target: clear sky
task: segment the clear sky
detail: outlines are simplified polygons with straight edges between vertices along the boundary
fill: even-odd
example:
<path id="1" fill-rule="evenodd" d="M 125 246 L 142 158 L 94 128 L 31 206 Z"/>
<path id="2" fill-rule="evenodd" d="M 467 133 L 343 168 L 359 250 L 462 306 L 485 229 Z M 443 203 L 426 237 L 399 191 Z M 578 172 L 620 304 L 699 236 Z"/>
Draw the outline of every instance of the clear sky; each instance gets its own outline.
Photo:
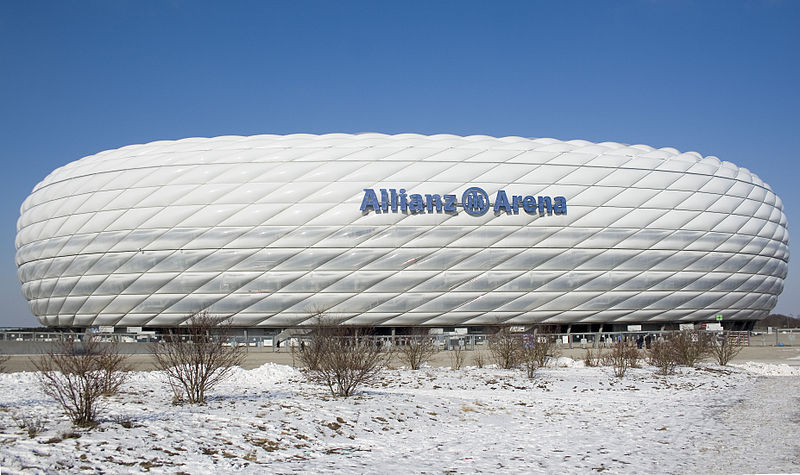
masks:
<path id="1" fill-rule="evenodd" d="M 14 241 L 20 205 L 38 181 L 58 166 L 102 150 L 155 140 L 232 134 L 357 132 L 483 134 L 638 143 L 714 155 L 754 171 L 782 197 L 790 225 L 800 221 L 800 191 L 797 141 L 800 130 L 800 2 L 794 1 L 487 1 L 317 1 L 53 1 L 1 0 L 0 5 L 0 154 L 3 166 L 0 207 L 0 326 L 37 324 L 21 294 L 14 261 Z M 800 315 L 800 258 L 790 263 L 790 275 L 775 312 Z"/>

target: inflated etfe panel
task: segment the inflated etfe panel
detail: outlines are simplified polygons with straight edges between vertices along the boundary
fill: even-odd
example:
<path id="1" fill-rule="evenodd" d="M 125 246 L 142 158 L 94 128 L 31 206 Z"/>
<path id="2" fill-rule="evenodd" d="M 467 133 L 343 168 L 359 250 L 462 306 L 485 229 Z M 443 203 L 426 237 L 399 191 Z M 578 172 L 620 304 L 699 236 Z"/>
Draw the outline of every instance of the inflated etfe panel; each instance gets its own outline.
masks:
<path id="1" fill-rule="evenodd" d="M 787 224 L 780 199 L 754 173 L 716 158 L 640 145 L 485 136 L 348 134 L 300 135 L 184 139 L 129 146 L 92 155 L 55 170 L 38 185 L 22 205 L 16 242 L 18 274 L 32 311 L 44 325 L 75 326 L 98 325 L 167 326 L 179 324 L 199 309 L 232 318 L 236 325 L 285 327 L 309 322 L 311 312 L 321 309 L 353 325 L 480 325 L 500 322 L 527 323 L 696 321 L 722 314 L 725 320 L 758 320 L 774 307 L 782 289 L 789 258 Z"/>

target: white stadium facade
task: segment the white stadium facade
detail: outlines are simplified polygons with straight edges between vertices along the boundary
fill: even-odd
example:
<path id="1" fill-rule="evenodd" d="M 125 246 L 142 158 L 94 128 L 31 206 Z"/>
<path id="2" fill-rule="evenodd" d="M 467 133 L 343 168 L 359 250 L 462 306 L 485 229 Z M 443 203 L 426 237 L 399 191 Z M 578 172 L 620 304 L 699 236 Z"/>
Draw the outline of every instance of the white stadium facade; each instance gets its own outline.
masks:
<path id="1" fill-rule="evenodd" d="M 164 328 L 179 325 L 198 310 L 230 318 L 235 327 L 275 329 L 309 325 L 314 311 L 323 309 L 347 325 L 391 328 L 550 324 L 613 328 L 635 323 L 646 326 L 709 321 L 722 314 L 725 324 L 745 328 L 770 312 L 783 288 L 789 257 L 787 224 L 781 201 L 758 176 L 729 162 L 669 148 L 518 137 L 366 134 L 228 136 L 155 142 L 106 151 L 69 163 L 48 175 L 22 204 L 16 241 L 18 273 L 24 296 L 41 324 L 52 327 L 125 326 Z"/>

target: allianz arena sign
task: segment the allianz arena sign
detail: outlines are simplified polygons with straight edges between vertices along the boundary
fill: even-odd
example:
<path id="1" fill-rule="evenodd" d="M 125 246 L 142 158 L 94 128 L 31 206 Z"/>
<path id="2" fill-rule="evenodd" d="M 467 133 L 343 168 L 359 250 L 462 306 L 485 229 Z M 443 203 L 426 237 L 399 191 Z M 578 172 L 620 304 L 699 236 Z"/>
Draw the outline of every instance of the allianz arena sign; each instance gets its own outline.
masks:
<path id="1" fill-rule="evenodd" d="M 231 319 L 234 325 L 283 328 L 310 323 L 310 311 L 323 308 L 346 324 L 362 326 L 478 326 L 504 323 L 612 324 L 707 321 L 721 314 L 725 321 L 756 321 L 774 308 L 786 278 L 789 256 L 787 223 L 780 198 L 755 174 L 730 162 L 672 149 L 604 142 L 507 137 L 399 134 L 299 134 L 194 138 L 128 146 L 91 155 L 54 170 L 40 182 L 22 204 L 17 224 L 16 261 L 23 294 L 41 324 L 51 326 L 109 325 L 160 328 L 182 324 L 191 312 L 205 310 Z"/>
<path id="2" fill-rule="evenodd" d="M 359 209 L 364 212 L 373 211 L 377 212 L 428 213 L 444 213 L 457 214 L 459 205 L 470 216 L 483 216 L 491 207 L 496 213 L 517 214 L 521 211 L 530 214 L 537 213 L 541 216 L 554 214 L 563 215 L 567 213 L 566 198 L 562 196 L 552 198 L 548 196 L 514 195 L 509 196 L 504 190 L 498 190 L 493 205 L 490 201 L 487 192 L 479 187 L 471 186 L 463 192 L 461 203 L 456 202 L 457 196 L 453 194 L 407 194 L 406 189 L 380 189 L 378 194 L 374 189 L 365 189 L 363 198 Z"/>

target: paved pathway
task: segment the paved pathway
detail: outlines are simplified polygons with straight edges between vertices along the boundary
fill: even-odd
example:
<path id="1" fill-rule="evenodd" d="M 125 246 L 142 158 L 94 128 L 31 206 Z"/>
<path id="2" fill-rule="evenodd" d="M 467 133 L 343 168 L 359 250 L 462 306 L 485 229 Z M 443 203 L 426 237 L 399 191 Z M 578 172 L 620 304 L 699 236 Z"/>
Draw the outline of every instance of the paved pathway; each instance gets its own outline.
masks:
<path id="1" fill-rule="evenodd" d="M 753 361 L 766 363 L 785 364 L 792 366 L 800 366 L 800 347 L 764 347 L 754 346 L 743 349 L 733 362 Z M 246 369 L 251 369 L 269 362 L 297 366 L 299 362 L 296 354 L 294 355 L 289 352 L 276 352 L 260 350 L 249 352 L 242 367 Z M 5 365 L 5 372 L 33 371 L 33 361 L 40 357 L 36 355 L 11 355 L 9 360 Z M 132 369 L 139 370 L 148 370 L 153 369 L 152 355 L 147 354 L 130 354 L 128 362 Z M 430 362 L 431 366 L 438 367 L 451 366 L 451 354 L 447 351 L 441 351 L 434 355 Z M 586 350 L 578 348 L 560 350 L 560 355 L 577 360 L 583 360 Z M 474 365 L 474 358 L 480 351 L 467 351 L 465 365 Z M 483 354 L 484 360 L 490 362 L 492 357 L 484 350 L 480 350 Z M 393 365 L 398 367 L 403 364 L 394 360 Z"/>

